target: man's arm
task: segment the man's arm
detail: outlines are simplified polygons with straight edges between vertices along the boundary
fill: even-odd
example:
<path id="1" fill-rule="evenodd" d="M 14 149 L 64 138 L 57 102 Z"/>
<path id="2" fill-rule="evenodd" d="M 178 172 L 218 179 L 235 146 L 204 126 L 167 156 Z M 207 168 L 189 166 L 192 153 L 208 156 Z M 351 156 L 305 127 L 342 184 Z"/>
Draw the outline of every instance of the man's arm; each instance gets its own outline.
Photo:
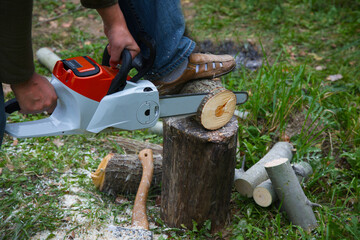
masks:
<path id="1" fill-rule="evenodd" d="M 12 0 L 1 0 L 0 5 L 0 82 L 9 83 L 14 92 L 23 113 L 34 113 L 41 112 L 45 110 L 51 112 L 55 108 L 57 96 L 53 87 L 47 80 L 34 72 L 34 68 L 32 47 L 31 34 L 32 12 L 32 1 Z"/>

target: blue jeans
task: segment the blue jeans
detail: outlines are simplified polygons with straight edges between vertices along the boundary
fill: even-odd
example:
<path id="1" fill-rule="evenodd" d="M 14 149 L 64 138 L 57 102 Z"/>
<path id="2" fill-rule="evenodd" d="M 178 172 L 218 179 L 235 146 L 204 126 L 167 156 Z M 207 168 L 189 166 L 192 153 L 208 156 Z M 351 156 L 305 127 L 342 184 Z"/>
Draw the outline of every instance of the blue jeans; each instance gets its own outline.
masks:
<path id="1" fill-rule="evenodd" d="M 125 17 L 129 30 L 134 38 L 139 43 L 137 39 L 138 34 L 142 30 L 155 40 L 156 44 L 156 58 L 151 72 L 146 76 L 150 81 L 167 74 L 178 67 L 183 61 L 187 59 L 194 49 L 196 43 L 184 36 L 185 27 L 185 23 L 180 4 L 180 0 L 119 0 L 119 4 Z M 147 51 L 141 46 L 140 44 L 141 51 Z"/>

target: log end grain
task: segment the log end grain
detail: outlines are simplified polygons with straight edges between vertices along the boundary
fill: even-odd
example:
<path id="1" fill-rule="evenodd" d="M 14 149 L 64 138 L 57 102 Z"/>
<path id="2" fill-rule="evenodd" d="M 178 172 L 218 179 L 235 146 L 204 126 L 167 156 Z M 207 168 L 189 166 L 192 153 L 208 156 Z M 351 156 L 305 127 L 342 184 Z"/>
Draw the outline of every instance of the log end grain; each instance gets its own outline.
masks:
<path id="1" fill-rule="evenodd" d="M 199 116 L 198 117 L 199 121 L 203 127 L 209 130 L 215 130 L 220 128 L 224 126 L 233 117 L 236 106 L 236 97 L 234 93 L 230 91 L 223 88 L 216 89 L 206 97 L 203 99 L 204 103 L 200 104 L 198 112 Z"/>
<path id="2" fill-rule="evenodd" d="M 255 201 L 258 205 L 262 207 L 266 207 L 270 206 L 273 201 L 273 198 L 271 193 L 266 188 L 262 187 L 256 187 L 253 192 L 253 197 Z"/>
<path id="3" fill-rule="evenodd" d="M 279 158 L 267 163 L 265 163 L 264 167 L 267 168 L 275 167 L 280 165 L 283 164 L 289 160 L 290 159 L 284 158 Z"/>
<path id="4" fill-rule="evenodd" d="M 234 182 L 236 190 L 243 196 L 247 196 L 245 197 L 251 198 L 253 196 L 253 192 L 254 188 L 249 182 L 242 178 L 238 179 Z"/>

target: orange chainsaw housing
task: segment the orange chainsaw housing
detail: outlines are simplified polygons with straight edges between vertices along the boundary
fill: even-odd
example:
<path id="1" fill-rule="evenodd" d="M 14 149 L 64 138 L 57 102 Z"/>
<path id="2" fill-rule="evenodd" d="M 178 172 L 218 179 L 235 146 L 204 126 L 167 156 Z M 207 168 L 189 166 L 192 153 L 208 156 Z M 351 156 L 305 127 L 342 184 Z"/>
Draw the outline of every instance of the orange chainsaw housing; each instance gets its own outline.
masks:
<path id="1" fill-rule="evenodd" d="M 71 89 L 84 96 L 93 100 L 100 102 L 102 98 L 106 95 L 110 86 L 111 82 L 114 78 L 118 72 L 118 69 L 106 66 L 102 66 L 97 63 L 91 58 L 87 56 L 79 56 L 77 57 L 70 58 L 63 60 L 57 61 L 54 67 L 53 71 L 53 75 L 60 81 L 65 85 Z M 127 80 L 131 79 L 128 75 Z"/>

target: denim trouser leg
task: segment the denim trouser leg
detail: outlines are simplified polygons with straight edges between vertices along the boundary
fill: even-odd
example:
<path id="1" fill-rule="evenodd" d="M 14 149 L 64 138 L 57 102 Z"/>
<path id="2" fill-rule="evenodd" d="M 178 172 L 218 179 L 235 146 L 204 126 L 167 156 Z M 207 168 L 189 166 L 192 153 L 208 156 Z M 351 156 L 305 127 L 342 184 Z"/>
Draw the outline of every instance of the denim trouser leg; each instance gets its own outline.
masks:
<path id="1" fill-rule="evenodd" d="M 1 87 L 0 94 L 0 149 L 1 147 L 4 133 L 6 121 L 6 116 L 5 112 L 4 103 L 3 89 Z"/>
<path id="2" fill-rule="evenodd" d="M 185 30 L 185 23 L 183 14 L 181 9 L 180 0 L 119 0 L 119 4 L 126 19 L 128 28 L 136 40 L 137 36 L 141 28 L 155 40 L 157 52 L 155 62 L 152 69 L 151 78 L 155 78 L 165 75 L 178 67 L 183 61 L 189 57 L 195 46 L 195 43 L 191 40 L 183 35 Z"/>

